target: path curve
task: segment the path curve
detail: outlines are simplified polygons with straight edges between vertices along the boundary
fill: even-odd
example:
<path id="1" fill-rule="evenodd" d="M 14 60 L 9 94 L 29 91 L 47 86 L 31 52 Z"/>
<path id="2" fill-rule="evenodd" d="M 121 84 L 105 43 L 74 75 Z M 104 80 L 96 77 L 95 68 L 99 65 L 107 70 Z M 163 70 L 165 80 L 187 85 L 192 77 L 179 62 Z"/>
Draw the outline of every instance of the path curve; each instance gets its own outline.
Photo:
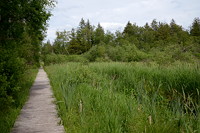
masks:
<path id="1" fill-rule="evenodd" d="M 54 100 L 53 95 L 46 72 L 41 68 L 40 68 L 35 81 L 32 87 L 31 87 L 29 99 L 26 103 L 22 109 L 20 114 L 17 120 L 11 133 L 39 133 L 37 132 L 44 133 L 64 133 L 64 129 L 63 126 L 58 124 L 60 120 L 57 116 L 56 105 L 52 103 Z"/>

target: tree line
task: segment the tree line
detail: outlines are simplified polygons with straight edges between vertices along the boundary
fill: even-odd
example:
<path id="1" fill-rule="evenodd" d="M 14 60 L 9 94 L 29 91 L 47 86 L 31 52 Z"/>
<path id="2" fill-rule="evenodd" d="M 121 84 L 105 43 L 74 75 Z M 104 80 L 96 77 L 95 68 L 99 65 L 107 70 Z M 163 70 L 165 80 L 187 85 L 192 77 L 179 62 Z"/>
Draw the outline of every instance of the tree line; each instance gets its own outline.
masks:
<path id="1" fill-rule="evenodd" d="M 42 54 L 45 55 L 55 53 L 53 54 L 72 55 L 84 55 L 91 61 L 95 61 L 96 57 L 100 57 L 104 59 L 108 57 L 110 59 L 114 61 L 136 61 L 149 58 L 149 56 L 159 56 L 166 57 L 161 51 L 165 51 L 165 55 L 166 54 L 171 51 L 171 55 L 175 60 L 182 58 L 183 61 L 188 58 L 193 59 L 191 58 L 199 59 L 200 55 L 200 18 L 194 18 L 189 30 L 184 29 L 182 26 L 177 24 L 173 18 L 170 23 L 160 22 L 155 19 L 149 24 L 148 22 L 143 26 L 139 26 L 135 23 L 128 22 L 125 27 L 123 31 L 116 31 L 114 34 L 109 31 L 105 31 L 99 23 L 96 27 L 91 25 L 89 20 L 86 21 L 82 18 L 78 27 L 74 28 L 70 31 L 65 30 L 60 32 L 58 30 L 56 33 L 56 38 L 53 43 L 47 42 L 43 44 L 42 50 Z M 127 59 L 122 59 L 124 55 Z M 137 60 L 136 56 L 141 56 Z M 183 56 L 185 57 L 178 57 Z"/>

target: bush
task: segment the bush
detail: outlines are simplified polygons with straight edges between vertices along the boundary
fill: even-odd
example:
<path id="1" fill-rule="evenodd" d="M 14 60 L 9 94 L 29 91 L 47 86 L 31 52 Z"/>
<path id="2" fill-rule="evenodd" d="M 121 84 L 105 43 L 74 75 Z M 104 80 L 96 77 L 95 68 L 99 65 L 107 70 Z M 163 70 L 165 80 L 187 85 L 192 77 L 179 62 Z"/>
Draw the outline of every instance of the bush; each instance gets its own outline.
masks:
<path id="1" fill-rule="evenodd" d="M 43 57 L 44 65 L 47 66 L 51 64 L 58 64 L 68 62 L 86 62 L 88 61 L 84 56 L 80 55 L 67 55 L 53 54 L 50 54 L 46 55 Z"/>
<path id="2" fill-rule="evenodd" d="M 194 56 L 192 52 L 191 53 L 190 45 L 189 47 L 185 47 L 180 45 L 170 45 L 159 49 L 157 48 L 155 48 L 151 49 L 149 53 L 150 53 L 151 57 L 150 56 L 151 60 L 152 60 L 158 63 L 159 64 L 170 64 L 177 61 L 190 63 L 194 63 L 198 61 L 198 58 Z"/>
<path id="3" fill-rule="evenodd" d="M 15 53 L 10 53 L 9 51 L 5 51 L 0 54 L 0 110 L 7 110 L 15 103 L 15 99 L 16 95 L 20 89 L 20 85 L 19 85 L 23 76 L 23 74 L 25 70 L 25 65 L 23 59 L 16 57 L 15 58 Z"/>
<path id="4" fill-rule="evenodd" d="M 106 50 L 105 46 L 101 46 L 98 45 L 94 46 L 84 55 L 89 61 L 93 62 L 97 59 L 95 58 L 100 58 L 100 57 L 104 58 L 106 54 Z"/>
<path id="5" fill-rule="evenodd" d="M 133 44 L 126 43 L 121 46 L 106 46 L 108 45 L 100 46 L 94 46 L 84 55 L 88 60 L 92 62 L 97 61 L 105 62 L 106 61 L 120 61 L 127 62 L 136 61 L 140 61 L 144 60 L 148 58 L 148 55 L 145 53 L 141 51 Z"/>
<path id="6" fill-rule="evenodd" d="M 111 46 L 109 46 L 107 50 L 108 57 L 113 61 L 122 61 L 123 59 L 124 49 L 120 46 L 115 46 L 117 47 Z"/>
<path id="7" fill-rule="evenodd" d="M 37 69 L 28 69 L 20 80 L 18 84 L 18 88 L 15 92 L 15 93 L 12 97 L 7 95 L 7 97 L 2 97 L 2 95 L 5 91 L 6 92 L 4 86 L 0 86 L 0 91 L 1 95 L 0 102 L 1 106 L 0 107 L 0 128 L 2 133 L 9 133 L 14 124 L 15 120 L 16 120 L 18 115 L 19 115 L 21 109 L 26 101 L 29 94 L 29 91 L 31 86 L 34 81 L 35 78 L 38 71 Z M 0 75 L 0 77 L 0 83 L 2 80 Z M 2 89 L 3 87 L 4 89 L 4 91 L 2 91 Z M 6 82 L 4 82 L 4 85 L 5 85 Z"/>
<path id="8" fill-rule="evenodd" d="M 109 57 L 101 58 L 103 57 L 99 57 L 97 58 L 96 58 L 95 62 L 110 62 L 113 61 L 108 58 Z"/>
<path id="9" fill-rule="evenodd" d="M 69 55 L 67 56 L 66 57 L 66 62 L 87 62 L 88 61 L 84 56 L 80 55 Z"/>
<path id="10" fill-rule="evenodd" d="M 136 61 L 142 61 L 148 58 L 148 55 L 145 53 L 141 51 L 134 45 L 128 44 L 130 45 L 126 45 L 123 47 L 124 51 L 123 61 L 127 62 Z"/>
<path id="11" fill-rule="evenodd" d="M 50 54 L 49 54 L 47 55 L 45 55 L 44 59 L 43 59 L 45 67 L 47 65 L 60 63 L 65 62 L 65 55 Z"/>

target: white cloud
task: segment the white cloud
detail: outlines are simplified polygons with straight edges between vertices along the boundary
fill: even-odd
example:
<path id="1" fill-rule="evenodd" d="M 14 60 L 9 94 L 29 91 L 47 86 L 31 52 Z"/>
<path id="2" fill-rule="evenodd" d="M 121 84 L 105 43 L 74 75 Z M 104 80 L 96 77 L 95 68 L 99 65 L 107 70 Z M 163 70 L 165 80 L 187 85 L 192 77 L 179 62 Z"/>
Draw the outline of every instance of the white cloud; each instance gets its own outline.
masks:
<path id="1" fill-rule="evenodd" d="M 106 30 L 110 30 L 108 31 L 114 32 L 116 30 L 122 30 L 125 26 L 125 24 L 119 23 L 107 22 L 103 22 L 99 24 Z"/>
<path id="2" fill-rule="evenodd" d="M 52 40 L 56 37 L 54 31 L 59 30 L 71 30 L 72 27 L 76 28 L 80 22 L 81 18 L 89 19 L 92 24 L 96 26 L 99 22 L 105 29 L 114 30 L 118 30 L 124 27 L 128 21 L 135 23 L 140 26 L 143 26 L 146 22 L 150 23 L 153 19 L 157 19 L 158 21 L 162 21 L 169 22 L 173 18 L 179 24 L 184 26 L 182 27 L 188 28 L 192 22 L 195 17 L 199 17 L 200 11 L 200 0 L 122 0 L 76 0 L 70 1 L 62 0 L 58 0 L 58 4 L 53 11 L 54 16 L 52 16 L 49 22 L 48 39 Z"/>

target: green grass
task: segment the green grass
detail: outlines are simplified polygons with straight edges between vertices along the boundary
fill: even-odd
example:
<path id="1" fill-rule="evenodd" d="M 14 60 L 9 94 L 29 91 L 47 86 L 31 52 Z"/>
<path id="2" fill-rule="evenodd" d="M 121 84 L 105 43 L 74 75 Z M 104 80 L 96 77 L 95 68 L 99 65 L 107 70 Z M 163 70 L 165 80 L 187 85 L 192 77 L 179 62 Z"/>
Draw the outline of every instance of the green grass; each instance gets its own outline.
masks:
<path id="1" fill-rule="evenodd" d="M 77 133 L 78 132 L 84 133 L 95 132 L 104 133 L 139 132 L 165 133 L 194 132 L 200 132 L 199 100 L 200 100 L 199 92 L 200 88 L 200 73 L 198 65 L 184 64 L 176 64 L 169 66 L 160 66 L 152 64 L 132 63 L 92 63 L 88 64 L 80 63 L 67 63 L 69 64 L 56 65 L 52 65 L 45 68 L 49 76 L 57 102 L 59 113 L 62 119 L 63 124 L 67 132 Z"/>
<path id="2" fill-rule="evenodd" d="M 14 103 L 8 110 L 4 111 L 0 111 L 0 132 L 3 133 L 10 133 L 11 130 L 18 115 L 19 115 L 20 111 L 27 99 L 29 94 L 29 90 L 31 86 L 32 85 L 38 71 L 37 69 L 30 69 L 25 73 L 24 78 L 21 82 L 21 88 L 17 95 L 16 93 L 16 98 Z"/>

